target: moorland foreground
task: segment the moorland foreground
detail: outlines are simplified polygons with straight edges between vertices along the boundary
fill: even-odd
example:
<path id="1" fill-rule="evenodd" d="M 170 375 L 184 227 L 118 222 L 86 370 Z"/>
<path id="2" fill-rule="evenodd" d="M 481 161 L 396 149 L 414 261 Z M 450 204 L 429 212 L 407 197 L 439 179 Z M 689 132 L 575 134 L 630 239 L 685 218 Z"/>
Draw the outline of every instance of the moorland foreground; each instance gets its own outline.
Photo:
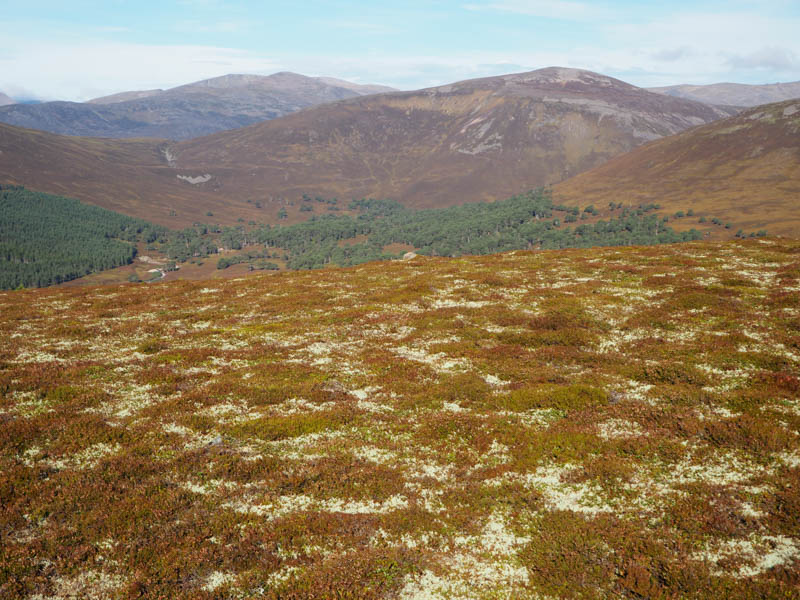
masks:
<path id="1" fill-rule="evenodd" d="M 231 280 L 0 292 L 0 532 L 0 597 L 81 598 L 507 598 L 608 597 L 647 598 L 800 597 L 800 242 L 771 238 L 640 247 L 510 253 L 453 259 L 425 258 L 306 272 L 285 272 Z"/>

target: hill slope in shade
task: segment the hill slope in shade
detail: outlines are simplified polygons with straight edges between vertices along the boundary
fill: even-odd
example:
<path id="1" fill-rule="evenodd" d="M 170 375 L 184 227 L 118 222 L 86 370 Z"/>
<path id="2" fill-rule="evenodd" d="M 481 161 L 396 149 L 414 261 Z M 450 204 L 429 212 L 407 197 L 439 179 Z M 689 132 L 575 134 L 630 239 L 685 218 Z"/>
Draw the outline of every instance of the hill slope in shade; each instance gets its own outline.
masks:
<path id="1" fill-rule="evenodd" d="M 737 116 L 651 143 L 554 187 L 554 200 L 570 202 L 586 198 L 599 205 L 614 202 L 632 204 L 656 202 L 669 211 L 693 209 L 696 214 L 720 217 L 732 223 L 733 228 L 746 230 L 766 228 L 770 234 L 799 235 L 800 229 L 800 99 L 750 109 Z"/>
<path id="2" fill-rule="evenodd" d="M 797 350 L 800 345 L 800 246 L 797 241 L 769 240 L 584 251 L 524 252 L 469 259 L 426 259 L 234 280 L 0 293 L 0 489 L 3 493 L 2 596 L 27 597 L 344 598 L 407 600 L 411 598 L 796 598 L 800 577 L 800 412 Z"/>
<path id="3" fill-rule="evenodd" d="M 432 207 L 508 197 L 519 191 L 563 180 L 644 143 L 727 115 L 723 111 L 703 104 L 654 94 L 609 77 L 575 69 L 551 68 L 526 73 L 466 81 L 423 90 L 357 98 L 309 109 L 272 121 L 170 146 L 177 165 L 213 175 L 208 185 L 226 196 L 247 194 L 296 197 L 303 193 L 345 197 L 390 197 L 413 207 Z"/>
<path id="4" fill-rule="evenodd" d="M 3 106 L 15 104 L 15 101 L 4 93 L 0 92 L 0 106 Z"/>
<path id="5" fill-rule="evenodd" d="M 0 122 L 67 135 L 120 138 L 154 137 L 180 140 L 241 127 L 287 114 L 314 105 L 376 92 L 381 86 L 365 86 L 283 72 L 268 76 L 250 75 L 228 75 L 185 85 L 167 90 L 131 91 L 96 99 L 87 103 L 51 102 L 34 105 L 17 105 L 0 110 Z"/>
<path id="6" fill-rule="evenodd" d="M 662 87 L 648 88 L 651 92 L 702 102 L 709 104 L 745 107 L 751 107 L 793 99 L 800 98 L 800 81 L 796 82 L 754 85 L 731 83 L 721 83 L 706 85 L 679 85 Z"/>

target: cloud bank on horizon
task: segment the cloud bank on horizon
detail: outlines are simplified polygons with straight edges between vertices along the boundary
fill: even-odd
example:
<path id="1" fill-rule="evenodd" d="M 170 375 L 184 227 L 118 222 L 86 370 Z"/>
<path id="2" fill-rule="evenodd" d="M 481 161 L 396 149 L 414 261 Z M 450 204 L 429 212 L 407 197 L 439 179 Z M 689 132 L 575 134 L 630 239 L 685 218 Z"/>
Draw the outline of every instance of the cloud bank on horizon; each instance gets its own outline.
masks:
<path id="1" fill-rule="evenodd" d="M 741 0 L 677 0 L 660 7 L 632 0 L 596 1 L 558 0 L 408 0 L 395 8 L 364 0 L 309 0 L 305 2 L 238 0 L 79 0 L 69 3 L 53 0 L 0 6 L 0 20 L 5 24 L 0 53 L 0 90 L 16 98 L 81 100 L 126 90 L 164 88 L 230 73 L 270 73 L 284 69 L 310 75 L 328 75 L 363 83 L 380 83 L 403 89 L 414 89 L 465 79 L 560 65 L 595 70 L 641 86 L 718 82 L 763 83 L 800 80 L 800 4 L 794 0 L 764 0 L 758 3 Z"/>

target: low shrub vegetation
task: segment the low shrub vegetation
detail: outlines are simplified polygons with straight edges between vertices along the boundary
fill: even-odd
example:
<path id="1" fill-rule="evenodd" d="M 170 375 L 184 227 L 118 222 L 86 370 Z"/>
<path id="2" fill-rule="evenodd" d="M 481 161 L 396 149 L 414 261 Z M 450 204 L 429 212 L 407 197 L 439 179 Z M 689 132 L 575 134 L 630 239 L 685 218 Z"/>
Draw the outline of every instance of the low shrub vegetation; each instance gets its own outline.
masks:
<path id="1" fill-rule="evenodd" d="M 428 257 L 312 272 L 279 273 L 238 279 L 0 292 L 0 598 L 435 598 L 799 598 L 800 577 L 800 332 L 796 282 L 798 242 L 769 238 L 673 245 L 517 252 L 457 258 Z M 360 209 L 392 220 L 396 206 L 366 202 Z"/>

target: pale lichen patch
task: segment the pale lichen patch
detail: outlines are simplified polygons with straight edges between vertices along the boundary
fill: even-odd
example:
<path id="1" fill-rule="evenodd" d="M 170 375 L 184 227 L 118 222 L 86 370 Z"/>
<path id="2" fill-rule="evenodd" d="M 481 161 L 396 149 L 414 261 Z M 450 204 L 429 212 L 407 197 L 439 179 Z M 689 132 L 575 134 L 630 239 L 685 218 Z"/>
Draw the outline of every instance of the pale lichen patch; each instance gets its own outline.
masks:
<path id="1" fill-rule="evenodd" d="M 800 540 L 784 536 L 761 536 L 753 533 L 749 538 L 710 542 L 705 549 L 695 554 L 693 558 L 711 563 L 716 574 L 721 575 L 725 574 L 740 578 L 755 577 L 773 568 L 790 564 L 800 559 Z M 721 567 L 720 562 L 733 559 L 744 564 L 733 570 Z"/>
<path id="2" fill-rule="evenodd" d="M 97 443 L 83 450 L 71 455 L 56 459 L 48 459 L 43 462 L 56 469 L 63 470 L 68 468 L 79 469 L 90 469 L 95 467 L 104 458 L 121 451 L 121 444 Z"/>
<path id="3" fill-rule="evenodd" d="M 479 597 L 488 590 L 492 590 L 494 597 L 510 598 L 521 591 L 529 582 L 528 570 L 516 561 L 516 554 L 519 548 L 530 541 L 527 537 L 517 536 L 509 530 L 503 518 L 498 513 L 491 513 L 480 534 L 469 536 L 455 536 L 448 548 L 438 559 L 437 573 L 427 570 L 416 576 L 408 577 L 399 598 L 427 600 L 432 599 L 469 598 Z"/>
<path id="4" fill-rule="evenodd" d="M 630 438 L 638 437 L 647 434 L 636 422 L 617 419 L 610 419 L 597 425 L 599 435 L 604 439 L 608 440 Z"/>
<path id="5" fill-rule="evenodd" d="M 77 575 L 70 577 L 57 577 L 53 579 L 54 595 L 37 594 L 30 596 L 30 600 L 65 600 L 79 598 L 90 600 L 104 600 L 118 595 L 128 581 L 119 575 L 91 569 L 80 571 Z"/>
<path id="6" fill-rule="evenodd" d="M 219 571 L 214 571 L 206 577 L 202 586 L 205 591 L 212 592 L 218 588 L 231 583 L 236 579 L 236 575 L 231 573 L 226 573 Z"/>
<path id="7" fill-rule="evenodd" d="M 398 596 L 399 600 L 472 600 L 473 596 L 467 584 L 460 579 L 451 578 L 439 575 L 430 570 L 425 570 L 418 576 L 408 577 Z"/>
<path id="8" fill-rule="evenodd" d="M 542 496 L 548 510 L 565 510 L 592 515 L 603 512 L 611 512 L 615 510 L 613 506 L 609 505 L 601 490 L 591 482 L 569 483 L 565 482 L 571 472 L 577 468 L 573 465 L 551 465 L 539 467 L 534 473 L 523 474 L 512 472 L 508 472 L 496 478 L 484 481 L 484 485 L 497 486 L 510 482 L 517 482 L 521 483 L 530 489 L 536 489 Z"/>
<path id="9" fill-rule="evenodd" d="M 271 519 L 276 519 L 295 512 L 309 511 L 351 514 L 385 514 L 409 507 L 407 497 L 401 495 L 393 496 L 382 502 L 367 500 L 360 501 L 335 498 L 327 499 L 319 499 L 306 495 L 281 496 L 269 504 L 255 504 L 244 500 L 226 503 L 221 506 L 233 509 L 237 512 L 254 514 Z"/>
<path id="10" fill-rule="evenodd" d="M 461 371 L 469 369 L 471 365 L 466 359 L 449 357 L 444 353 L 430 353 L 423 349 L 404 347 L 391 348 L 396 354 L 406 359 L 426 364 L 441 372 L 446 372 Z"/>
<path id="11" fill-rule="evenodd" d="M 496 376 L 491 374 L 486 374 L 483 378 L 485 382 L 494 387 L 501 387 L 507 385 L 509 382 L 502 379 Z"/>

